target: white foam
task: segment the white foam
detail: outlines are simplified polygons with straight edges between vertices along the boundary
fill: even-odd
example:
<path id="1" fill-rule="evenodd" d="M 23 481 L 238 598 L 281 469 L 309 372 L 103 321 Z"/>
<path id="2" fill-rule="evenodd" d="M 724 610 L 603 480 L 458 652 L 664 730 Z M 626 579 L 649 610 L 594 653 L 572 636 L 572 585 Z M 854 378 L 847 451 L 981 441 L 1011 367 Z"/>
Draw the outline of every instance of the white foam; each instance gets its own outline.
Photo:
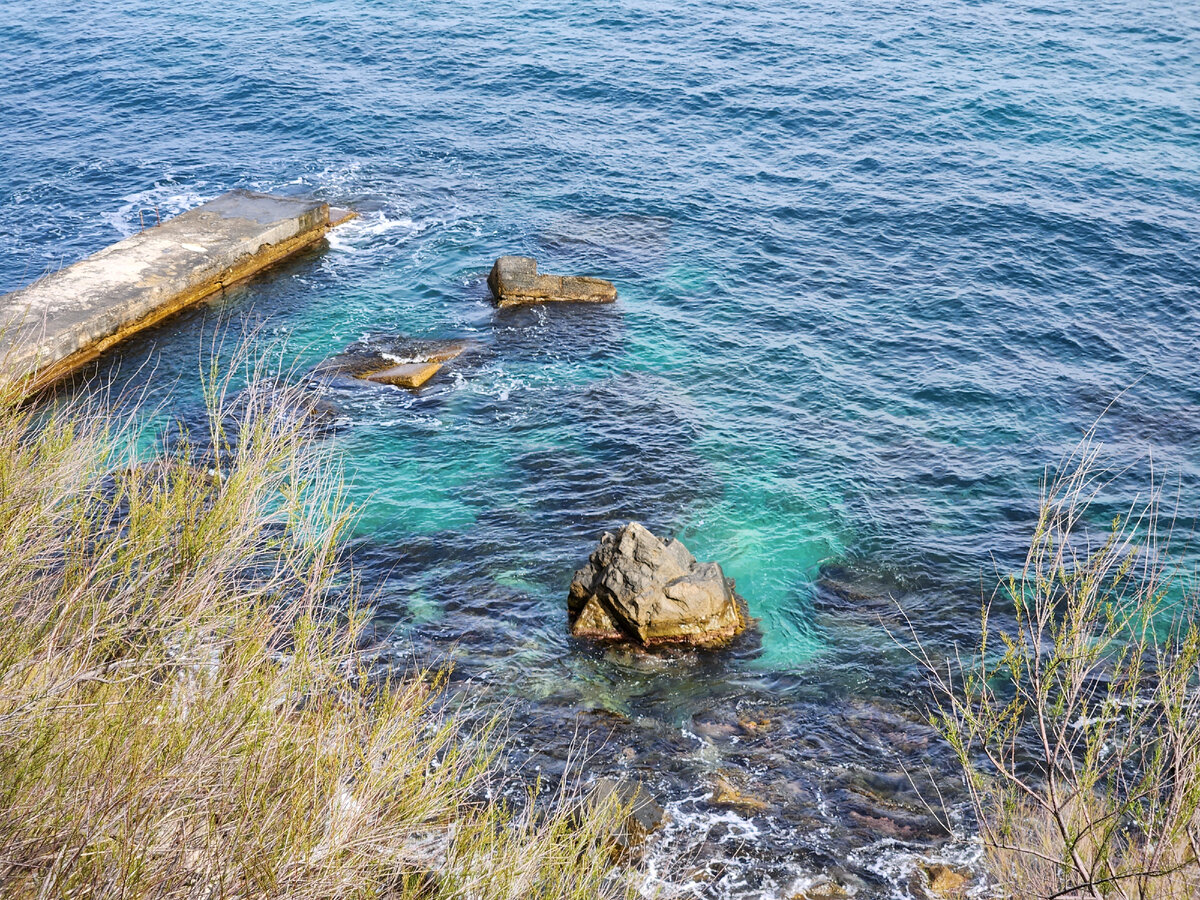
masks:
<path id="1" fill-rule="evenodd" d="M 380 352 L 380 356 L 384 359 L 397 365 L 417 363 L 426 361 L 424 357 L 414 356 L 406 357 L 385 352 Z"/>
<path id="2" fill-rule="evenodd" d="M 769 860 L 771 872 L 767 875 L 741 851 L 761 841 L 764 836 L 760 825 L 734 811 L 712 809 L 705 793 L 668 803 L 665 825 L 648 840 L 644 874 L 637 888 L 644 898 L 712 900 L 784 900 L 831 881 L 826 874 L 805 869 L 799 862 Z M 911 887 L 920 866 L 941 864 L 977 875 L 982 872 L 983 850 L 979 839 L 959 836 L 934 850 L 925 846 L 911 845 L 892 839 L 883 839 L 848 854 L 848 861 L 881 877 L 889 886 L 888 893 L 878 896 L 898 900 L 913 900 Z M 984 879 L 977 877 L 971 884 L 966 896 L 983 900 L 992 896 Z M 722 873 L 716 881 L 694 880 L 691 876 L 700 865 Z M 699 858 L 697 851 L 704 846 L 722 848 Z M 853 884 L 841 885 L 851 898 L 859 893 Z"/>
<path id="3" fill-rule="evenodd" d="M 808 873 L 804 873 L 797 876 L 788 886 L 782 896 L 789 897 L 798 896 L 801 892 L 814 889 L 831 883 L 831 879 L 826 876 Z M 852 885 L 839 885 L 844 893 L 836 895 L 852 897 L 857 896 L 857 888 Z"/>
<path id="4" fill-rule="evenodd" d="M 936 850 L 908 845 L 893 839 L 884 839 L 856 850 L 848 856 L 851 861 L 880 876 L 893 886 L 889 896 L 898 900 L 906 900 L 911 896 L 908 887 L 921 865 L 943 865 L 977 874 L 981 872 L 983 849 L 981 841 L 977 838 L 961 838 L 947 842 Z M 965 896 L 982 898 L 990 896 L 990 889 L 983 879 L 976 877 Z"/>
<path id="5" fill-rule="evenodd" d="M 713 884 L 695 881 L 680 869 L 681 860 L 685 860 L 709 840 L 709 836 L 718 829 L 722 832 L 715 840 L 717 847 L 728 848 L 728 853 L 694 860 L 696 864 L 716 864 L 734 877 L 723 879 L 717 897 L 746 898 L 754 895 L 747 893 L 748 885 L 737 875 L 745 870 L 745 861 L 738 859 L 740 847 L 756 842 L 762 837 L 761 829 L 752 821 L 731 810 L 711 810 L 706 793 L 667 803 L 667 817 L 662 829 L 649 840 L 645 874 L 638 887 L 641 895 L 648 898 L 713 898 Z M 759 895 L 762 900 L 783 900 L 785 887 L 771 881 Z"/>
<path id="6" fill-rule="evenodd" d="M 176 182 L 168 171 L 160 181 L 156 181 L 152 188 L 121 197 L 124 203 L 115 210 L 100 215 L 101 219 L 123 237 L 129 237 L 145 227 L 151 227 L 161 221 L 197 206 L 207 198 L 201 189 L 208 183 L 201 181 L 186 185 Z"/>
<path id="7" fill-rule="evenodd" d="M 408 215 L 390 216 L 383 211 L 365 213 L 329 232 L 327 239 L 331 249 L 351 254 L 368 251 L 384 237 L 390 238 L 388 242 L 395 243 L 396 237 L 406 239 L 442 223 L 437 219 L 427 219 L 415 221 Z"/>

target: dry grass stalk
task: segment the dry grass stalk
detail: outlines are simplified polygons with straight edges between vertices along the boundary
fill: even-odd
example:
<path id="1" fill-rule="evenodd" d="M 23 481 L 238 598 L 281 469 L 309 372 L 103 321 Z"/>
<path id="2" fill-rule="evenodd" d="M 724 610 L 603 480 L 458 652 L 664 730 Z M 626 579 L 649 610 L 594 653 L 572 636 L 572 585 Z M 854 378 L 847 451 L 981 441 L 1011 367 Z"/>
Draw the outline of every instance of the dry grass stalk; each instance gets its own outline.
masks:
<path id="1" fill-rule="evenodd" d="M 1167 546 L 1159 546 L 1159 490 L 1115 520 L 1099 540 L 1088 533 L 1089 508 L 1108 483 L 1091 434 L 1043 490 L 1038 521 L 1022 571 L 1006 579 L 982 611 L 981 641 L 972 657 L 942 666 L 921 650 L 939 699 L 934 721 L 959 756 L 994 878 L 1006 897 L 1018 898 L 1120 898 L 1124 900 L 1193 900 L 1200 895 L 1200 646 L 1195 597 L 1185 591 L 1164 560 Z"/>
<path id="2" fill-rule="evenodd" d="M 303 420 L 278 395 L 250 393 L 229 405 L 226 383 L 212 371 L 208 380 L 211 432 L 147 456 L 133 451 L 132 422 L 117 422 L 102 405 L 81 401 L 47 410 L 21 406 L 17 389 L 0 396 L 0 894 L 6 897 L 238 898 L 247 897 L 596 898 L 628 893 L 605 842 L 619 808 L 581 809 L 569 797 L 548 817 L 479 800 L 493 775 L 488 734 L 467 728 L 438 701 L 439 675 L 374 678 L 357 648 L 365 618 L 338 558 L 350 520 L 336 466 L 306 437 Z"/>

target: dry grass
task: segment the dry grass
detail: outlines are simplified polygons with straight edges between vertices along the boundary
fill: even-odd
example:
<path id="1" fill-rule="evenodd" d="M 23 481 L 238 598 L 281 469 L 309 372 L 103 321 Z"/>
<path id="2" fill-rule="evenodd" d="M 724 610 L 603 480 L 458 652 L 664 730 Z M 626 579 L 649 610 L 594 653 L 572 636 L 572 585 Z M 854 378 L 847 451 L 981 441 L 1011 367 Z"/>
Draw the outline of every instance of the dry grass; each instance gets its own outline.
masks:
<path id="1" fill-rule="evenodd" d="M 550 814 L 479 800 L 491 792 L 493 750 L 488 734 L 467 728 L 439 699 L 440 675 L 374 678 L 357 648 L 365 618 L 338 556 L 350 518 L 334 464 L 305 435 L 301 418 L 267 395 L 223 404 L 223 385 L 210 379 L 211 431 L 150 455 L 133 453 L 132 422 L 116 422 L 103 406 L 78 403 L 46 411 L 21 406 L 12 395 L 0 396 L 0 893 L 7 897 L 235 898 L 248 897 L 594 898 L 627 895 L 626 881 L 613 863 L 606 838 L 622 809 L 585 806 L 566 796 Z"/>
<path id="2" fill-rule="evenodd" d="M 922 656 L 936 683 L 939 705 L 935 723 L 958 753 L 995 881 L 1005 897 L 1170 900 L 1200 897 L 1200 634 L 1196 619 L 1196 600 L 1175 578 L 1156 539 L 1162 531 L 1157 489 L 1097 538 L 1089 536 L 1090 506 L 1109 483 L 1090 436 L 1043 491 L 1040 514 L 1023 570 L 1005 581 L 997 594 L 1003 614 L 985 603 L 980 644 L 972 657 L 945 668 Z"/>

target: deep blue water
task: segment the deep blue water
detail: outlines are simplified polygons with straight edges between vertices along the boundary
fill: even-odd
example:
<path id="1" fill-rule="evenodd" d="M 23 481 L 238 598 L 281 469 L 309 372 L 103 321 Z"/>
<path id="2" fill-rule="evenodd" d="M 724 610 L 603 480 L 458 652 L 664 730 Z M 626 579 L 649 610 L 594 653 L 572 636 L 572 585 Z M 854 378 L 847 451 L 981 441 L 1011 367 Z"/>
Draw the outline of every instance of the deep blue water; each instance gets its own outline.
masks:
<path id="1" fill-rule="evenodd" d="M 900 606 L 939 648 L 970 640 L 982 586 L 1021 557 L 1042 476 L 1123 389 L 1098 431 L 1111 461 L 1134 464 L 1105 498 L 1118 507 L 1146 485 L 1148 453 L 1179 494 L 1185 544 L 1200 494 L 1200 10 L 1192 3 L 1084 3 L 512 2 L 15 2 L 0 0 L 0 291 L 10 290 L 169 214 L 236 187 L 319 196 L 363 214 L 318 250 L 128 343 L 101 363 L 99 375 L 146 389 L 172 416 L 195 414 L 199 363 L 215 332 L 248 329 L 303 368 L 370 332 L 473 337 L 482 347 L 416 394 L 370 386 L 336 396 L 341 424 L 327 439 L 342 450 L 364 513 L 352 552 L 397 657 L 453 655 L 462 678 L 514 710 L 514 761 L 555 770 L 576 730 L 601 748 L 594 766 L 647 779 L 674 815 L 653 859 L 658 871 L 682 854 L 704 873 L 681 896 L 786 897 L 825 873 L 872 897 L 920 896 L 910 876 L 917 856 L 969 857 L 970 842 L 943 843 L 898 771 L 945 758 L 920 722 L 920 682 L 884 630 Z M 762 642 L 721 659 L 643 660 L 577 646 L 564 637 L 566 583 L 604 529 L 632 518 L 680 536 L 700 557 L 720 560 L 761 620 Z M 610 277 L 621 290 L 616 306 L 494 311 L 483 282 L 492 260 L 506 251 L 536 255 L 547 269 Z M 717 771 L 751 783 L 770 805 L 755 817 L 719 810 L 705 800 Z M 774 724 L 763 734 L 738 722 L 759 714 Z"/>

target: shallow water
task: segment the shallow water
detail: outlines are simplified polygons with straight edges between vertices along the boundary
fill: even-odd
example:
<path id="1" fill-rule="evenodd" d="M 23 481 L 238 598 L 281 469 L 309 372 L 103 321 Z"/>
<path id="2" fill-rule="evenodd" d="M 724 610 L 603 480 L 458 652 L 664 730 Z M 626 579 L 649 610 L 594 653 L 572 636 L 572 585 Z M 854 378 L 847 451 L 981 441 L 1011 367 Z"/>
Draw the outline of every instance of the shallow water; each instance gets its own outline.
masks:
<path id="1" fill-rule="evenodd" d="M 1194 4 L 1112 2 L 1091 4 L 699 2 L 218 2 L 0 3 L 0 127 L 7 138 L 0 173 L 0 290 L 9 290 L 170 214 L 234 187 L 316 195 L 363 213 L 319 249 L 123 345 L 98 370 L 179 416 L 196 414 L 199 361 L 218 331 L 254 334 L 306 368 L 371 331 L 474 338 L 482 346 L 415 394 L 370 384 L 334 395 L 340 422 L 327 439 L 343 451 L 364 513 L 352 551 L 396 660 L 453 655 L 461 680 L 514 709 L 512 764 L 556 772 L 578 733 L 597 751 L 591 766 L 646 778 L 673 815 L 651 856 L 657 873 L 682 856 L 703 870 L 694 882 L 669 874 L 682 896 L 785 897 L 829 873 L 868 897 L 920 896 L 912 863 L 919 854 L 970 859 L 970 842 L 944 843 L 902 772 L 948 762 L 923 726 L 921 681 L 884 630 L 902 608 L 939 648 L 970 640 L 982 583 L 1017 559 L 1032 522 L 1039 479 L 1123 389 L 1099 430 L 1114 461 L 1142 461 L 1112 487 L 1116 507 L 1145 485 L 1147 451 L 1179 495 L 1187 543 L 1200 491 L 1200 20 Z M 564 636 L 566 584 L 603 530 L 632 518 L 679 536 L 702 558 L 720 560 L 763 625 L 729 656 L 645 660 L 575 645 Z M 504 252 L 531 253 L 549 270 L 598 274 L 619 284 L 617 305 L 494 311 L 483 281 L 493 259 Z M 752 785 L 768 809 L 746 816 L 708 802 L 717 771 Z"/>

